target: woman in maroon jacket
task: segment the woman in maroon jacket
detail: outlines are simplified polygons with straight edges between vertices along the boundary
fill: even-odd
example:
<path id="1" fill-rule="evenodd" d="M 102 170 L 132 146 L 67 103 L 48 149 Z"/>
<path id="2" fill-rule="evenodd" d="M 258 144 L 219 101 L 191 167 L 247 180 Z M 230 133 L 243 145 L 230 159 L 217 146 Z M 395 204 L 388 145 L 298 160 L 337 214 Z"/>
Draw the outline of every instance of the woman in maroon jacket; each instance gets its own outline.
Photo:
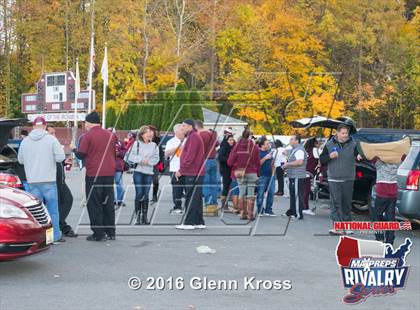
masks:
<path id="1" fill-rule="evenodd" d="M 229 156 L 227 163 L 231 168 L 232 174 L 232 178 L 236 179 L 238 183 L 240 192 L 239 197 L 239 207 L 241 211 L 241 219 L 254 220 L 255 191 L 256 183 L 258 179 L 258 174 L 260 167 L 259 149 L 251 139 L 250 141 L 251 132 L 247 129 L 245 129 L 242 134 L 241 138 L 233 148 Z"/>
<path id="2" fill-rule="evenodd" d="M 116 165 L 115 163 L 116 170 L 114 178 L 116 191 L 115 189 L 114 200 L 115 198 L 114 204 L 118 206 L 118 207 L 125 206 L 125 204 L 123 201 L 125 193 L 123 183 L 123 175 L 125 166 L 124 161 L 126 150 L 122 141 L 120 141 L 116 133 L 116 129 L 111 127 L 107 130 L 115 135 L 117 142 L 115 146 L 116 156 Z"/>

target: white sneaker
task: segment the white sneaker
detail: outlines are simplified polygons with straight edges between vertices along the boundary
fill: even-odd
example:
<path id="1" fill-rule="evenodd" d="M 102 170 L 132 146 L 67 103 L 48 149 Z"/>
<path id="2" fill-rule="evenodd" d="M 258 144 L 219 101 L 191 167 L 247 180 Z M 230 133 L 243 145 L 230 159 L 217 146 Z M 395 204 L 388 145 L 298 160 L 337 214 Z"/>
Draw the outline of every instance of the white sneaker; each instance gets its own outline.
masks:
<path id="1" fill-rule="evenodd" d="M 303 213 L 307 215 L 310 215 L 315 216 L 316 215 L 312 210 L 308 209 L 306 210 L 302 210 Z"/>
<path id="2" fill-rule="evenodd" d="M 270 217 L 276 217 L 277 216 L 274 212 L 270 211 L 272 212 L 265 212 L 264 215 Z"/>
<path id="3" fill-rule="evenodd" d="M 180 225 L 176 225 L 175 227 L 176 229 L 185 230 L 194 230 L 195 228 L 195 226 L 191 225 L 186 225 L 182 224 Z"/>
<path id="4" fill-rule="evenodd" d="M 206 225 L 194 225 L 194 228 L 199 229 L 206 229 Z"/>
<path id="5" fill-rule="evenodd" d="M 341 231 L 333 229 L 330 229 L 329 232 L 330 235 L 335 235 L 335 236 L 339 235 L 343 235 Z"/>
<path id="6" fill-rule="evenodd" d="M 173 209 L 172 211 L 171 209 L 171 214 L 183 214 L 183 211 L 180 209 Z"/>

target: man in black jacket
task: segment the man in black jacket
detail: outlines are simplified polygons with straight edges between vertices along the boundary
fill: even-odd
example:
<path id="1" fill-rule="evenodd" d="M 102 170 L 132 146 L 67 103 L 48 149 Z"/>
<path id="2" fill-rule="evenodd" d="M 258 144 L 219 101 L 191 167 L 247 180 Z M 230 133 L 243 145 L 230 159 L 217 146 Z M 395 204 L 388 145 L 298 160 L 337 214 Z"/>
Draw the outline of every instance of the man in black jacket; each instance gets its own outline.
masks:
<path id="1" fill-rule="evenodd" d="M 65 181 L 65 177 L 64 166 L 71 163 L 71 157 L 57 164 L 57 175 L 56 179 L 58 199 L 59 219 L 59 225 L 63 235 L 67 237 L 77 237 L 77 234 L 73 230 L 71 226 L 66 222 L 66 220 L 71 210 L 73 202 L 73 196 L 70 190 Z M 47 129 L 48 133 L 54 136 L 56 135 L 55 128 L 49 125 L 46 129 Z"/>

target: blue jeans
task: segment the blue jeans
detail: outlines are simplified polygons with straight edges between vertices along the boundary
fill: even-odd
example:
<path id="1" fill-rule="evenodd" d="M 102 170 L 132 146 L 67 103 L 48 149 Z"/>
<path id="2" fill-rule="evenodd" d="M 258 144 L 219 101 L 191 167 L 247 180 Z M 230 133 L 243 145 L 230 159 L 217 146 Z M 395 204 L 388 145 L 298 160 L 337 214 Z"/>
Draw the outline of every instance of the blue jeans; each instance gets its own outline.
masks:
<path id="1" fill-rule="evenodd" d="M 153 175 L 150 175 L 146 174 L 136 171 L 134 171 L 133 175 L 133 179 L 135 187 L 135 191 L 136 195 L 135 200 L 137 201 L 148 200 L 149 198 L 149 193 L 152 181 L 153 181 Z"/>
<path id="2" fill-rule="evenodd" d="M 203 191 L 204 201 L 205 205 L 213 205 L 217 204 L 218 187 L 217 168 L 217 164 L 215 159 L 207 159 L 205 163 L 205 171 Z"/>
<path id="3" fill-rule="evenodd" d="M 47 182 L 43 183 L 27 183 L 28 188 L 28 192 L 29 192 L 38 198 L 41 202 L 45 202 L 47 209 L 52 221 L 54 236 L 54 241 L 61 239 L 61 232 L 59 226 L 59 222 L 58 199 L 56 182 Z"/>
<path id="4" fill-rule="evenodd" d="M 264 195 L 266 191 L 267 193 L 266 206 L 264 211 L 267 212 L 272 212 L 273 199 L 275 190 L 275 177 L 273 176 L 260 176 L 257 183 L 257 207 L 258 213 L 261 213 L 264 199 Z"/>
<path id="5" fill-rule="evenodd" d="M 231 196 L 239 196 L 239 188 L 238 183 L 236 179 L 232 179 L 230 186 L 229 196 L 230 195 Z"/>
<path id="6" fill-rule="evenodd" d="M 123 173 L 122 171 L 116 171 L 115 176 L 114 175 L 116 190 L 115 195 L 115 199 L 117 203 L 122 202 L 124 197 L 123 178 L 122 179 Z"/>

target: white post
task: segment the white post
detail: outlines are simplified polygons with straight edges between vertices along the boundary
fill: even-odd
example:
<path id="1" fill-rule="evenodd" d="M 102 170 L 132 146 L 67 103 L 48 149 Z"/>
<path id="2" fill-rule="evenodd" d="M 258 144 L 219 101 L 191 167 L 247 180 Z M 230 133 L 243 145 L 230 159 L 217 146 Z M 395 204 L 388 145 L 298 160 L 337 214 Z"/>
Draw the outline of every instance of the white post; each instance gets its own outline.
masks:
<path id="1" fill-rule="evenodd" d="M 105 83 L 103 85 L 103 98 L 102 115 L 102 128 L 104 128 L 105 130 L 106 122 L 106 93 L 107 87 Z"/>
<path id="2" fill-rule="evenodd" d="M 101 69 L 101 73 L 103 82 L 103 96 L 102 115 L 102 128 L 105 129 L 106 125 L 106 94 L 108 83 L 108 69 L 107 50 L 107 43 L 105 43 L 104 53 L 104 57 Z"/>
<path id="3" fill-rule="evenodd" d="M 74 110 L 74 126 L 76 129 L 77 131 L 78 123 L 77 115 L 78 111 L 78 98 L 80 90 L 80 81 L 78 61 L 78 58 L 76 58 L 76 68 L 75 92 L 75 96 L 74 105 L 75 103 Z"/>
<path id="4" fill-rule="evenodd" d="M 80 91 L 80 76 L 79 69 L 78 58 L 76 58 L 76 67 L 75 86 L 75 91 L 74 110 L 74 130 L 72 140 L 74 146 L 76 143 L 77 134 L 78 122 L 78 99 Z"/>
<path id="5" fill-rule="evenodd" d="M 91 40 L 90 53 L 90 57 L 88 77 L 89 89 L 88 87 L 89 92 L 88 105 L 88 113 L 90 113 L 92 108 L 92 78 L 93 70 L 94 40 L 94 9 L 95 1 L 93 0 L 91 4 Z"/>
<path id="6" fill-rule="evenodd" d="M 92 108 L 92 83 L 93 65 L 93 56 L 94 34 L 92 31 L 91 39 L 90 58 L 89 66 L 88 85 L 89 83 L 88 89 L 89 93 L 88 104 L 88 113 L 90 113 Z"/>

